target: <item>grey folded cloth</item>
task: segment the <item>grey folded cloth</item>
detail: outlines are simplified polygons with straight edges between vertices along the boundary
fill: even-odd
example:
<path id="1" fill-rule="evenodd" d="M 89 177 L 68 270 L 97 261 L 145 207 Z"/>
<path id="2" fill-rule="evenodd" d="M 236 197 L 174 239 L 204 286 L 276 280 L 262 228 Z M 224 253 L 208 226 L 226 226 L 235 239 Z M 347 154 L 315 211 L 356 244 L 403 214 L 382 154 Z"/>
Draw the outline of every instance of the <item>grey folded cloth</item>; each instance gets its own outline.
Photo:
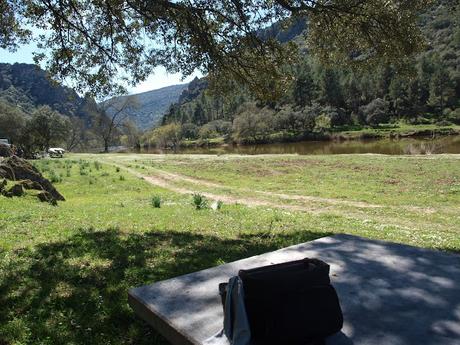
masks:
<path id="1" fill-rule="evenodd" d="M 244 292 L 242 280 L 237 276 L 230 278 L 227 288 L 227 295 L 225 303 L 224 324 L 223 329 L 213 336 L 204 341 L 204 345 L 251 345 L 251 334 L 244 301 Z"/>

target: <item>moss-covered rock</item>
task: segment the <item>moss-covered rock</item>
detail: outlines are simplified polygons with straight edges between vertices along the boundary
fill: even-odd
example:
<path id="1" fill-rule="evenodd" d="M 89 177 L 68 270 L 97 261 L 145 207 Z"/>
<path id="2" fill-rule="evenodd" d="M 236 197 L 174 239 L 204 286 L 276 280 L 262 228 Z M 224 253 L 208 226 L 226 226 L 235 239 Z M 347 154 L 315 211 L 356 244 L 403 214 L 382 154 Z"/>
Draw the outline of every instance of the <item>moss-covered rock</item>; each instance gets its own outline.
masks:
<path id="1" fill-rule="evenodd" d="M 50 196 L 55 201 L 64 201 L 65 199 L 55 188 L 49 180 L 44 177 L 35 167 L 26 160 L 15 156 L 11 156 L 0 161 L 0 178 L 2 178 L 13 181 L 21 181 L 14 186 L 21 186 L 16 188 L 18 193 L 20 188 L 24 193 L 24 189 L 33 189 L 41 191 L 46 191 L 49 195 L 47 195 L 47 200 Z"/>

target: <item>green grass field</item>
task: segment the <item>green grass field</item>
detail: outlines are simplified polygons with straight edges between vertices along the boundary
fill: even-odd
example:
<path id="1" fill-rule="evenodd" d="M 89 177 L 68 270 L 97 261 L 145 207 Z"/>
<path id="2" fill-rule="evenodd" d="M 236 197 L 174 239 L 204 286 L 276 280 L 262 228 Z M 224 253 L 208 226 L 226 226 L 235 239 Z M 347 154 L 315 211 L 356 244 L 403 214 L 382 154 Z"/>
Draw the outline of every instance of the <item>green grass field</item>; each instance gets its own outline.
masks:
<path id="1" fill-rule="evenodd" d="M 269 155 L 265 156 L 147 155 L 123 154 L 94 155 L 80 154 L 57 160 L 41 160 L 33 163 L 46 175 L 58 181 L 54 184 L 67 200 L 56 207 L 38 202 L 32 195 L 13 199 L 0 198 L 0 344 L 168 344 L 133 314 L 127 303 L 127 290 L 131 287 L 142 285 L 335 233 L 346 233 L 450 251 L 460 252 L 460 155 L 410 156 L 351 155 L 323 156 Z M 196 210 L 192 202 L 192 193 L 200 193 L 211 199 L 224 201 L 221 210 Z M 161 208 L 154 208 L 151 199 L 156 196 L 161 198 Z"/>

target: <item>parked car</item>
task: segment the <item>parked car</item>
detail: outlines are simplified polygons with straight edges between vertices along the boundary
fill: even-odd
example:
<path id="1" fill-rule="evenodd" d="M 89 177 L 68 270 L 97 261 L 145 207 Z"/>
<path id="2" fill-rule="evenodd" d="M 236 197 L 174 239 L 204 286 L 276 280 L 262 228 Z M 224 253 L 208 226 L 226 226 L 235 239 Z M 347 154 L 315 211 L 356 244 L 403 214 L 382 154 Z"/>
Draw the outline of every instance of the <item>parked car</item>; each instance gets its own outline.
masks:
<path id="1" fill-rule="evenodd" d="M 65 152 L 65 149 L 61 148 L 49 148 L 48 150 L 48 154 L 53 158 L 62 158 Z"/>
<path id="2" fill-rule="evenodd" d="M 9 140 L 5 138 L 0 138 L 0 144 L 4 144 L 8 146 L 11 146 Z"/>

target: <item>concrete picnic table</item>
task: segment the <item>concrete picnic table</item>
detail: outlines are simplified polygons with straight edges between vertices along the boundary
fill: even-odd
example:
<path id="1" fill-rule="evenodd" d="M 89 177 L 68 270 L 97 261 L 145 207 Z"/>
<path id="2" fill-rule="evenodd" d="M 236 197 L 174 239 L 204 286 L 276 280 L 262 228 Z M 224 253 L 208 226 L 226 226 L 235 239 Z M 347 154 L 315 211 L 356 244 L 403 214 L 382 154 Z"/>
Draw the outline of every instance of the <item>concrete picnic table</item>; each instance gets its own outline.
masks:
<path id="1" fill-rule="evenodd" d="M 348 235 L 335 235 L 245 259 L 129 290 L 129 302 L 134 311 L 174 345 L 199 345 L 222 328 L 223 318 L 222 308 L 218 291 L 218 284 L 237 274 L 238 270 L 310 257 L 320 258 L 331 265 L 331 280 L 339 296 L 344 316 L 344 326 L 341 332 L 327 339 L 327 345 L 351 344 L 358 345 L 412 345 L 416 344 L 431 345 L 460 345 L 460 255 L 456 254 L 379 241 Z"/>

